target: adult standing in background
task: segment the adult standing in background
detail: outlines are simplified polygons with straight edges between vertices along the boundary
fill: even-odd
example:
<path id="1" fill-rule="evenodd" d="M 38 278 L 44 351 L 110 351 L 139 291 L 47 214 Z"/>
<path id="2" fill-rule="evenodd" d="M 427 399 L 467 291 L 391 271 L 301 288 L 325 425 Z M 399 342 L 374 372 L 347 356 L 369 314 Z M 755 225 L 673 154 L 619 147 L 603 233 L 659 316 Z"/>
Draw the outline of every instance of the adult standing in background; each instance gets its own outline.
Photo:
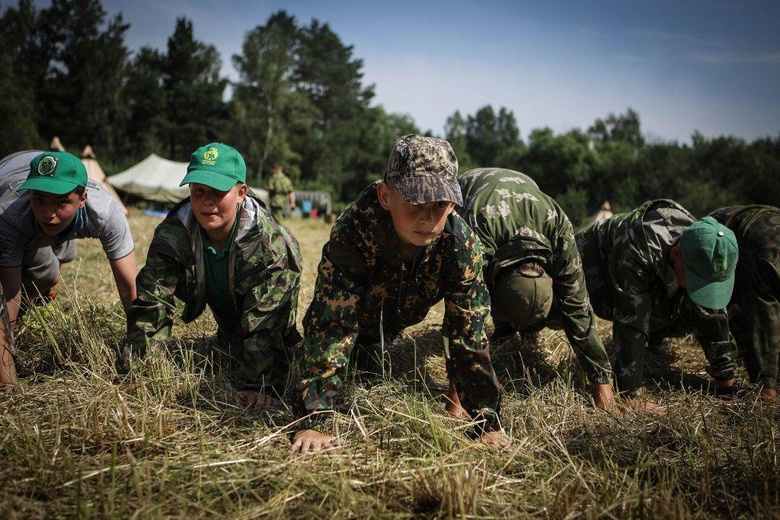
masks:
<path id="1" fill-rule="evenodd" d="M 275 164 L 271 169 L 271 174 L 266 184 L 266 189 L 269 194 L 272 214 L 275 220 L 280 221 L 284 217 L 289 216 L 290 212 L 295 206 L 295 195 L 294 188 L 290 179 L 284 173 L 280 164 Z"/>

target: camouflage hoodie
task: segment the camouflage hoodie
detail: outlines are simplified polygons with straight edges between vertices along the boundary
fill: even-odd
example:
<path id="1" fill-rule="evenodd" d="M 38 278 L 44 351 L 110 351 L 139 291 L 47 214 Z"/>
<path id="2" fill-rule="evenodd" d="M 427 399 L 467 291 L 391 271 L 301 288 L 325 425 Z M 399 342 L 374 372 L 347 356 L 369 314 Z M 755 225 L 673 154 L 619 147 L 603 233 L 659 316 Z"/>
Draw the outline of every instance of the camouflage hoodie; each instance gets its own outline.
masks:
<path id="1" fill-rule="evenodd" d="M 230 248 L 228 280 L 235 301 L 235 319 L 227 323 L 218 323 L 221 332 L 231 340 L 231 344 L 242 348 L 239 373 L 242 389 L 281 392 L 287 377 L 290 345 L 299 337 L 295 325 L 302 262 L 297 242 L 287 229 L 275 222 L 259 200 L 249 194 L 242 204 L 235 236 Z M 128 330 L 122 361 L 128 364 L 130 354 L 143 356 L 149 343 L 168 338 L 171 332 L 175 307 L 174 296 L 185 303 L 181 318 L 186 324 L 201 315 L 207 304 L 201 232 L 188 198 L 177 205 L 157 228 L 148 252 L 146 264 L 139 273 L 137 279 L 138 296 L 128 312 Z"/>
<path id="2" fill-rule="evenodd" d="M 611 383 L 611 368 L 607 354 L 596 330 L 594 314 L 589 302 L 580 256 L 575 244 L 573 227 L 567 216 L 554 200 L 540 190 L 533 179 L 519 172 L 497 168 L 480 168 L 465 173 L 459 177 L 465 205 L 458 210 L 477 233 L 485 249 L 488 266 L 485 272 L 488 288 L 492 286 L 497 275 L 503 268 L 530 260 L 539 263 L 552 278 L 555 308 L 561 316 L 563 328 L 572 347 L 592 383 L 607 384 Z"/>
<path id="3" fill-rule="evenodd" d="M 313 299 L 304 319 L 304 379 L 300 385 L 303 408 L 298 410 L 299 415 L 309 412 L 333 410 L 344 384 L 350 353 L 358 337 L 379 339 L 381 334 L 389 338 L 407 326 L 421 322 L 434 304 L 444 299 L 445 309 L 442 332 L 448 374 L 455 383 L 463 406 L 473 417 L 496 418 L 502 392 L 490 360 L 489 345 L 484 329 L 490 303 L 482 272 L 484 264 L 481 246 L 476 236 L 455 212 L 450 215 L 443 231 L 428 247 L 421 249 L 411 266 L 405 265 L 400 256 L 398 241 L 389 212 L 382 208 L 378 200 L 375 183 L 368 186 L 337 220 L 322 255 Z"/>
<path id="4" fill-rule="evenodd" d="M 582 259 L 589 296 L 595 312 L 599 317 L 613 321 L 613 333 L 616 362 L 615 372 L 619 390 L 636 397 L 643 382 L 644 359 L 651 333 L 663 334 L 679 324 L 692 327 L 710 364 L 708 371 L 716 380 L 727 380 L 733 377 L 735 367 L 736 345 L 729 331 L 727 314 L 724 309 L 716 310 L 706 309 L 695 304 L 689 298 L 685 289 L 680 287 L 668 258 L 669 251 L 686 228 L 696 220 L 690 213 L 674 201 L 661 199 L 647 202 L 629 213 L 618 214 L 593 224 L 575 235 Z"/>
<path id="5" fill-rule="evenodd" d="M 780 209 L 772 206 L 749 205 L 725 207 L 715 210 L 710 215 L 733 231 L 737 239 L 739 252 L 734 290 L 729 307 L 730 326 L 745 360 L 751 380 L 768 388 L 776 388 L 778 375 L 780 351 Z"/>

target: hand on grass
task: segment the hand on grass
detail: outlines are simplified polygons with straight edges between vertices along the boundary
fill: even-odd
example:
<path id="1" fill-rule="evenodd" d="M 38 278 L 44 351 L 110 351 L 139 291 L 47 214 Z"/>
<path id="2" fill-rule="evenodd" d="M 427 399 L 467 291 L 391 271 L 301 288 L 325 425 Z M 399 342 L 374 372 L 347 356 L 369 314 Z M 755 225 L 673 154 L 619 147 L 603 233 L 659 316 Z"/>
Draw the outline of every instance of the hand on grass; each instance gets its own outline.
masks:
<path id="1" fill-rule="evenodd" d="M 248 410 L 259 409 L 264 410 L 280 404 L 279 400 L 271 396 L 257 391 L 247 390 L 243 390 L 236 393 L 235 398 L 236 405 L 245 406 Z"/>
<path id="2" fill-rule="evenodd" d="M 635 411 L 647 413 L 653 415 L 665 415 L 667 412 L 667 407 L 649 401 L 633 398 L 627 398 L 623 401 L 627 407 Z"/>
<path id="3" fill-rule="evenodd" d="M 511 443 L 510 439 L 500 430 L 496 430 L 494 431 L 486 432 L 482 434 L 479 438 L 481 442 L 489 446 L 494 447 L 500 449 L 505 449 L 509 447 Z"/>
<path id="4" fill-rule="evenodd" d="M 314 452 L 317 451 L 330 449 L 337 445 L 337 438 L 322 433 L 315 430 L 308 429 L 296 431 L 292 445 L 289 451 L 293 453 L 299 452 L 304 454 L 310 451 Z"/>

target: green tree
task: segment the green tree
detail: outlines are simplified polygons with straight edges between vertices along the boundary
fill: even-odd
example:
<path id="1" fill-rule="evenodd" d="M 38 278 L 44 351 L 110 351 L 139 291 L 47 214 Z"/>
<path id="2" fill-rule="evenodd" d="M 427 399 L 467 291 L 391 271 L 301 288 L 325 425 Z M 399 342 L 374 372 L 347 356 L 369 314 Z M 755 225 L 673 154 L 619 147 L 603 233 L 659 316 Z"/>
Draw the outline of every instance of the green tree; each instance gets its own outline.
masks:
<path id="1" fill-rule="evenodd" d="M 13 68 L 24 88 L 32 90 L 38 131 L 47 139 L 59 134 L 65 142 L 95 145 L 112 154 L 121 136 L 125 115 L 121 98 L 123 76 L 128 52 L 124 44 L 124 35 L 129 26 L 123 23 L 122 16 L 118 15 L 106 21 L 106 14 L 99 0 L 53 0 L 48 8 L 37 12 L 28 1 L 21 1 L 18 9 L 8 9 L 3 18 L 2 40 L 5 48 L 10 50 L 17 56 Z"/>
<path id="2" fill-rule="evenodd" d="M 207 45 L 194 39 L 192 22 L 184 18 L 178 18 L 174 32 L 168 40 L 167 51 L 162 60 L 163 87 L 166 95 L 166 114 L 164 131 L 168 157 L 174 160 L 185 161 L 196 148 L 206 143 L 223 138 L 227 123 L 227 108 L 223 100 L 223 94 L 228 84 L 228 80 L 220 76 L 221 60 L 214 45 Z"/>
<path id="3" fill-rule="evenodd" d="M 318 185 L 330 187 L 340 200 L 353 199 L 356 193 L 350 180 L 366 174 L 359 170 L 361 150 L 371 146 L 372 136 L 365 130 L 373 125 L 366 122 L 367 112 L 374 94 L 373 86 L 364 87 L 362 83 L 362 60 L 353 58 L 353 47 L 344 45 L 328 25 L 312 20 L 311 24 L 301 30 L 298 61 L 294 77 L 298 89 L 305 94 L 316 110 L 309 133 L 297 136 L 296 145 L 302 156 L 302 175 L 306 178 L 315 180 Z"/>
<path id="4" fill-rule="evenodd" d="M 154 152 L 163 153 L 166 141 L 165 126 L 166 97 L 163 85 L 163 74 L 162 69 L 163 57 L 159 51 L 150 47 L 142 47 L 133 58 L 128 68 L 124 96 L 129 113 L 124 152 L 130 163 L 135 162 Z"/>
<path id="5" fill-rule="evenodd" d="M 454 150 L 459 161 L 460 172 L 466 171 L 472 168 L 472 161 L 467 150 L 467 120 L 461 115 L 460 111 L 456 110 L 457 111 L 447 118 L 444 128 L 445 134 L 445 139 L 450 143 Z"/>
<path id="6" fill-rule="evenodd" d="M 573 130 L 557 137 L 549 127 L 532 131 L 529 141 L 527 152 L 523 158 L 521 170 L 536 180 L 542 190 L 553 197 L 564 209 L 573 222 L 581 222 L 588 214 L 587 186 L 594 159 L 590 149 L 588 136 L 580 130 Z"/>
<path id="7" fill-rule="evenodd" d="M 0 47 L 0 90 L 3 94 L 0 98 L 0 119 L 3 123 L 0 127 L 0 158 L 19 150 L 41 148 L 43 141 L 38 133 L 34 118 L 35 114 L 32 91 L 17 80 L 13 68 L 13 62 L 4 49 Z"/>
<path id="8" fill-rule="evenodd" d="M 507 158 L 509 150 L 516 149 L 519 142 L 519 132 L 514 114 L 502 106 L 497 115 L 491 105 L 479 109 L 475 115 L 467 117 L 466 128 L 467 153 L 475 165 L 483 167 L 500 166 L 511 166 L 498 162 L 501 157 Z"/>
<path id="9" fill-rule="evenodd" d="M 244 153 L 256 184 L 261 185 L 264 170 L 269 170 L 273 163 L 282 163 L 288 173 L 295 181 L 299 174 L 300 155 L 292 150 L 290 133 L 306 126 L 316 112 L 306 96 L 296 91 L 292 78 L 295 68 L 298 43 L 298 29 L 294 18 L 282 10 L 271 16 L 264 26 L 259 26 L 246 34 L 241 55 L 233 55 L 233 62 L 240 75 L 240 81 L 235 85 L 233 99 L 233 116 L 236 121 L 234 142 Z M 305 127 L 302 132 L 308 133 Z"/>

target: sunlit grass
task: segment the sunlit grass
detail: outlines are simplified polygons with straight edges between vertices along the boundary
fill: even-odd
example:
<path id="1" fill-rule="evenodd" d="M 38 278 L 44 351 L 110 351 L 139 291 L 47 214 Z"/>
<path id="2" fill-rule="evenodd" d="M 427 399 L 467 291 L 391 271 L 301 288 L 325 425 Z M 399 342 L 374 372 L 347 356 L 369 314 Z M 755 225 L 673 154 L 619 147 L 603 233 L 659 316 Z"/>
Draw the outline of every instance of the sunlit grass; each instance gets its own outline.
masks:
<path id="1" fill-rule="evenodd" d="M 215 349 L 215 325 L 208 313 L 189 326 L 177 321 L 168 350 L 151 353 L 142 372 L 120 377 L 114 369 L 114 353 L 124 334 L 125 322 L 108 267 L 98 241 L 79 241 L 80 260 L 65 267 L 59 295 L 49 307 L 28 312 L 19 337 L 21 382 L 17 393 L 0 395 L 0 509 L 3 518 L 220 516 L 234 518 L 380 517 L 523 518 L 766 518 L 778 516 L 778 405 L 751 394 L 736 402 L 720 402 L 711 395 L 700 349 L 688 339 L 674 340 L 669 347 L 652 352 L 648 364 L 648 393 L 670 409 L 667 416 L 661 418 L 627 412 L 621 417 L 593 410 L 587 384 L 561 333 L 546 329 L 537 336 L 493 346 L 497 373 L 507 389 L 501 414 L 514 448 L 502 453 L 469 441 L 467 424 L 444 417 L 441 399 L 447 384 L 440 344 L 441 306 L 434 308 L 425 322 L 404 332 L 402 344 L 390 347 L 392 361 L 384 376 L 352 380 L 342 412 L 327 423 L 340 436 L 342 447 L 327 456 L 289 455 L 289 408 L 249 413 L 234 404 L 229 374 Z M 300 320 L 312 295 L 317 262 L 329 228 L 319 221 L 290 220 L 289 225 L 300 241 L 306 268 L 300 299 Z M 141 263 L 158 218 L 132 214 L 131 222 Z M 600 333 L 609 340 L 609 323 L 600 324 Z"/>

